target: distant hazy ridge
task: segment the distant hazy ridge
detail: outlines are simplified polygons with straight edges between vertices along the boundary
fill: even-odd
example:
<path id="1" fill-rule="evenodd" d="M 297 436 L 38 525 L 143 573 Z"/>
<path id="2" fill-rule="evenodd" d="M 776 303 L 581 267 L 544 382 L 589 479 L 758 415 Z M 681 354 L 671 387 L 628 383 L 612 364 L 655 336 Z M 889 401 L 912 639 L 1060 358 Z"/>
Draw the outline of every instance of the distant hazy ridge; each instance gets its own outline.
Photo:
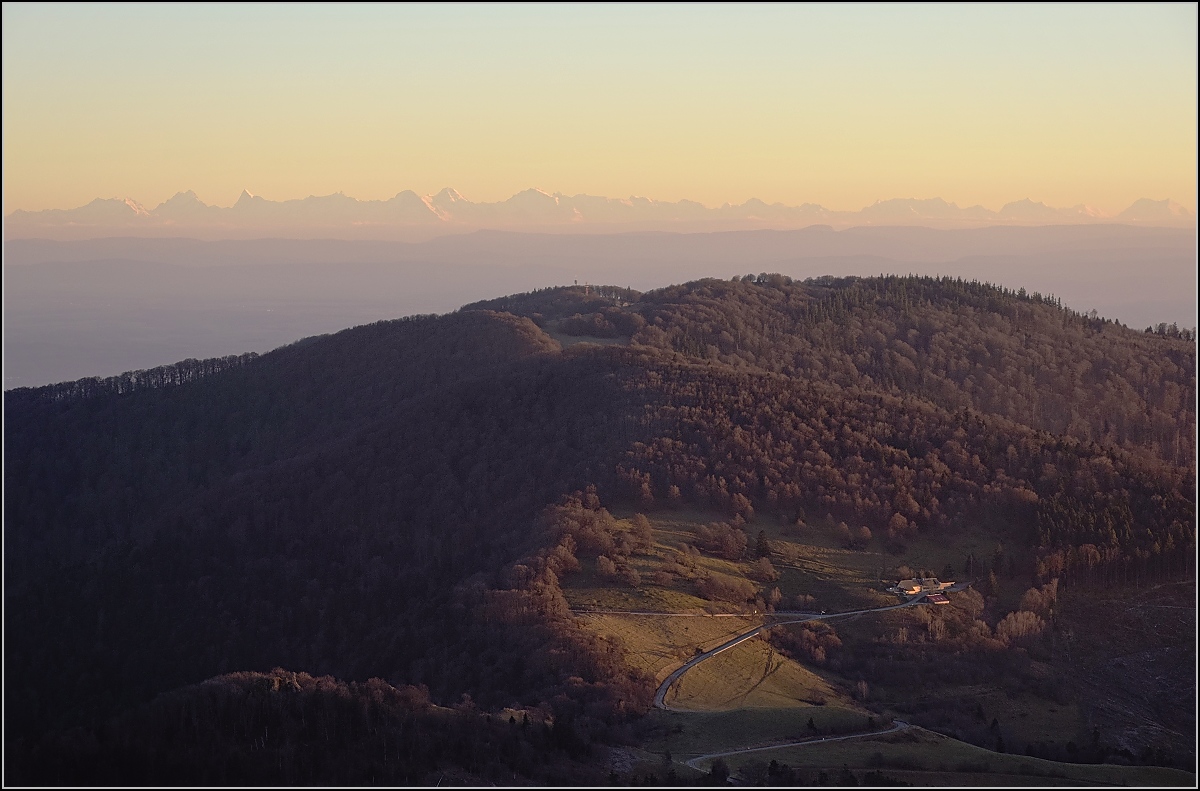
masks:
<path id="1" fill-rule="evenodd" d="M 82 238 L 119 235 L 169 236 L 184 235 L 208 238 L 243 238 L 259 236 L 420 239 L 436 235 L 482 229 L 564 232 L 629 231 L 639 230 L 710 231 L 771 228 L 791 229 L 823 224 L 839 227 L 913 225 L 953 228 L 1017 225 L 1091 224 L 1108 222 L 1159 227 L 1195 227 L 1194 213 L 1170 199 L 1141 199 L 1113 217 L 1085 205 L 1057 209 L 1029 199 L 1010 202 L 997 211 L 980 206 L 962 207 L 939 198 L 881 200 L 858 211 L 833 211 L 813 203 L 791 206 L 751 199 L 742 204 L 710 208 L 692 200 L 660 201 L 638 196 L 622 199 L 583 195 L 569 196 L 531 188 L 497 203 L 471 202 L 450 187 L 434 195 L 420 196 L 408 189 L 387 200 L 359 200 L 341 193 L 274 202 L 244 190 L 230 208 L 205 204 L 191 191 L 181 192 L 151 210 L 132 198 L 96 199 L 81 208 L 13 212 L 5 218 L 6 237 Z"/>

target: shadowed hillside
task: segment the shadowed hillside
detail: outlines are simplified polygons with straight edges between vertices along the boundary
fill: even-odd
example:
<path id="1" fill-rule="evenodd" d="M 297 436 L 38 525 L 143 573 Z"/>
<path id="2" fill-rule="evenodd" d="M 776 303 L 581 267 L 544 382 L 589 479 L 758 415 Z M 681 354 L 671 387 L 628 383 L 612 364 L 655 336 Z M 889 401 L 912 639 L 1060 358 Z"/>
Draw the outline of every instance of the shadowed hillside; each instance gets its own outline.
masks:
<path id="1" fill-rule="evenodd" d="M 455 314 L 375 323 L 258 355 L 5 393 L 6 717 L 8 748 L 35 783 L 71 728 L 94 729 L 161 694 L 217 675 L 282 667 L 352 682 L 425 685 L 434 704 L 545 712 L 585 759 L 592 744 L 621 742 L 650 703 L 654 681 L 624 659 L 625 647 L 578 626 L 559 583 L 584 566 L 636 587 L 629 561 L 649 546 L 617 526 L 609 510 L 702 507 L 731 518 L 708 536 L 704 552 L 750 552 L 742 526 L 758 517 L 860 524 L 893 548 L 982 528 L 1021 548 L 1002 572 L 1047 585 L 1052 578 L 1175 580 L 1195 573 L 1195 346 L 1192 339 L 1141 332 L 1062 309 L 1054 300 L 965 281 L 905 278 L 792 281 L 767 275 L 727 281 L 706 280 L 643 294 L 613 286 L 552 289 L 472 305 Z M 221 778 L 302 783 L 352 779 L 314 769 L 299 780 L 230 771 Z M 429 778 L 415 763 L 390 778 Z M 476 761 L 463 771 L 490 777 Z"/>

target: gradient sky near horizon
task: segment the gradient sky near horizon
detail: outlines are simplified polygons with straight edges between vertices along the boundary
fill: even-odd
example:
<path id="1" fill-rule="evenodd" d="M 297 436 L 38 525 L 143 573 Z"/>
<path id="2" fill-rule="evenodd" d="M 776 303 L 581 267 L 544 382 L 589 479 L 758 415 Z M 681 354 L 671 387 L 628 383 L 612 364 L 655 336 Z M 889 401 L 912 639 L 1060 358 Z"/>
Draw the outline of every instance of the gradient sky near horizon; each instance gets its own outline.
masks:
<path id="1" fill-rule="evenodd" d="M 1139 198 L 1172 198 L 1195 211 L 1197 165 L 1197 5 L 363 5 L 75 5 L 3 4 L 3 212 L 76 207 L 98 197 L 131 197 L 150 207 L 188 188 L 209 204 L 231 205 L 244 187 L 273 201 L 341 191 L 361 199 L 387 198 L 406 188 L 425 195 L 450 185 L 474 201 L 497 201 L 532 185 L 552 192 L 697 200 L 711 206 L 752 198 L 854 211 L 881 198 L 935 198 L 992 208 L 1027 197 L 1056 206 L 1089 205 L 1114 214 Z"/>

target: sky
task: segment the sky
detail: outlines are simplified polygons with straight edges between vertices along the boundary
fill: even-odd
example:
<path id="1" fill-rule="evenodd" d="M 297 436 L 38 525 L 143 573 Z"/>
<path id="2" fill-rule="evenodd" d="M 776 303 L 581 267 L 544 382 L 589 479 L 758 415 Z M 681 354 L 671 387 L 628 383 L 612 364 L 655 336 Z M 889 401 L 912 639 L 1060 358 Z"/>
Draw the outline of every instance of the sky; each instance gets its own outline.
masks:
<path id="1" fill-rule="evenodd" d="M 531 186 L 552 192 L 738 204 L 750 198 L 852 211 L 884 198 L 934 198 L 995 209 L 1025 197 L 1059 207 L 1084 204 L 1115 214 L 1139 198 L 1171 198 L 1195 211 L 1197 163 L 1197 8 L 1196 4 L 932 5 L 221 5 L 3 4 L 3 211 L 77 207 L 97 197 L 131 197 L 151 208 L 179 191 L 194 190 L 205 203 L 230 206 L 244 188 L 275 201 L 341 192 L 360 199 L 384 199 L 408 188 L 425 195 L 451 185 L 472 201 L 498 201 Z"/>

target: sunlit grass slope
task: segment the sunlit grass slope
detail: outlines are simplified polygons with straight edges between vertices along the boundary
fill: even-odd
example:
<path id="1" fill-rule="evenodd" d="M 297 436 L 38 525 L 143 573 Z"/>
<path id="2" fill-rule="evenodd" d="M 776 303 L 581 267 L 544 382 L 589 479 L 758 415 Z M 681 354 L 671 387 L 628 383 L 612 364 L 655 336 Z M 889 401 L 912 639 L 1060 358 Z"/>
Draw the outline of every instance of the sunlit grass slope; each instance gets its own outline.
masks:
<path id="1" fill-rule="evenodd" d="M 844 702 L 845 696 L 819 675 L 772 649 L 766 641 L 755 638 L 738 645 L 699 664 L 679 679 L 667 696 L 666 703 L 674 708 L 699 711 L 716 711 L 757 708 L 819 707 L 831 702 Z"/>

